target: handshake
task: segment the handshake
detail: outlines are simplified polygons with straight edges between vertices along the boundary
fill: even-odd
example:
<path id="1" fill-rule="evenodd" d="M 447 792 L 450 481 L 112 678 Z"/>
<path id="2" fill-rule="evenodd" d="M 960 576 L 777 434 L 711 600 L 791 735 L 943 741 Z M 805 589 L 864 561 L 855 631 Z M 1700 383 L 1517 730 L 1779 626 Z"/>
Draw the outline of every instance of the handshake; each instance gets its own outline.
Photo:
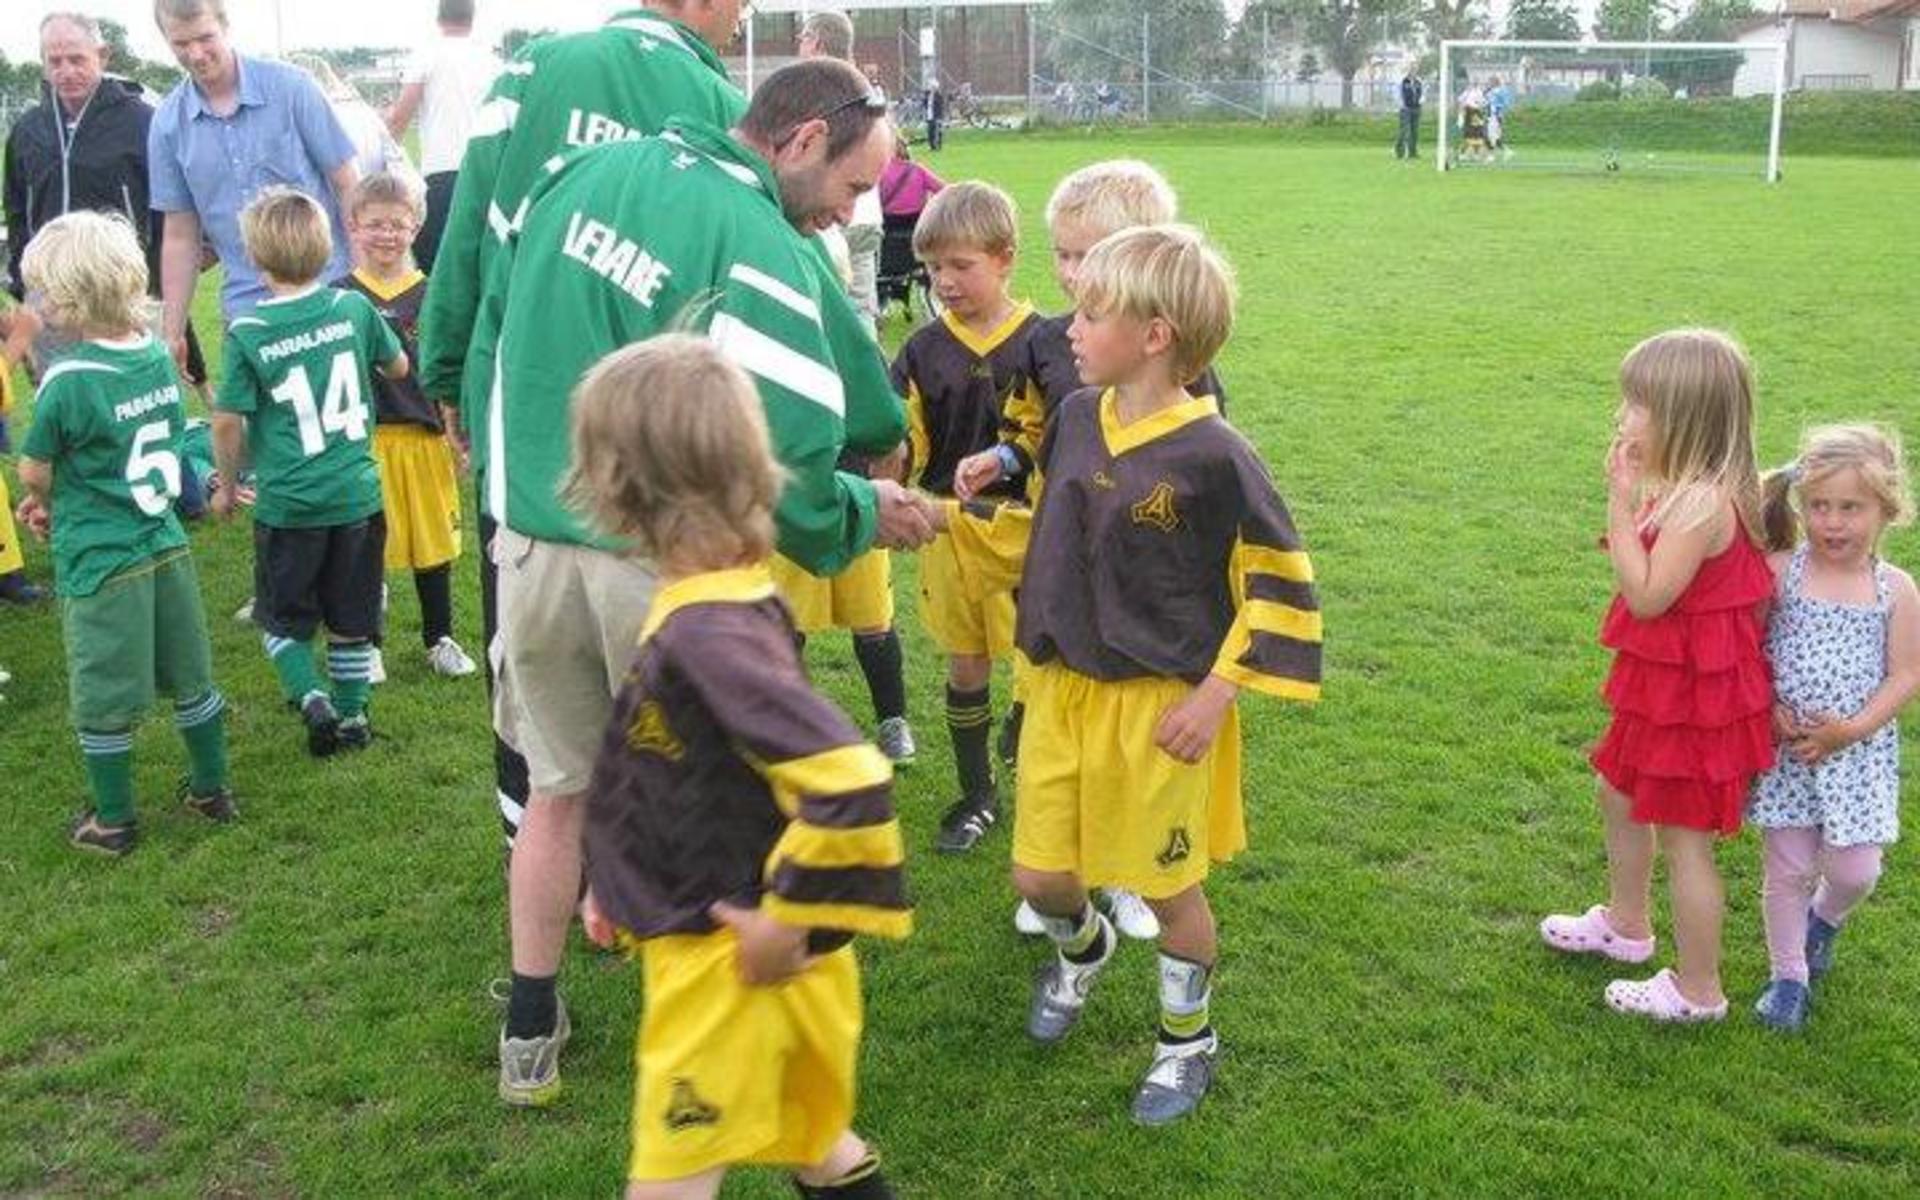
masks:
<path id="1" fill-rule="evenodd" d="M 886 549 L 911 550 L 923 546 L 948 527 L 949 514 L 944 500 L 901 484 L 908 463 L 905 445 L 873 463 L 868 472 L 876 490 L 878 522 L 875 544 Z M 955 494 L 965 502 L 1007 474 L 1005 461 L 994 448 L 967 457 L 957 465 L 954 478 Z"/>

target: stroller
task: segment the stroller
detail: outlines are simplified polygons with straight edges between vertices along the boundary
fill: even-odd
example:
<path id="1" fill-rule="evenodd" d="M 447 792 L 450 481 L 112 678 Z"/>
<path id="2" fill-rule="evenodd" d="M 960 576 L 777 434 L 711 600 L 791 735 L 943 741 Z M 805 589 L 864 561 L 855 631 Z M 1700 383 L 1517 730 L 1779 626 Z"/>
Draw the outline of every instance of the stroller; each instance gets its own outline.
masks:
<path id="1" fill-rule="evenodd" d="M 914 314 L 914 295 L 918 292 L 925 315 L 930 318 L 938 314 L 938 306 L 932 291 L 930 274 L 913 252 L 913 239 L 918 217 L 889 214 L 884 217 L 883 233 L 876 279 L 876 288 L 879 305 L 883 312 L 895 301 L 904 305 L 910 321 Z"/>

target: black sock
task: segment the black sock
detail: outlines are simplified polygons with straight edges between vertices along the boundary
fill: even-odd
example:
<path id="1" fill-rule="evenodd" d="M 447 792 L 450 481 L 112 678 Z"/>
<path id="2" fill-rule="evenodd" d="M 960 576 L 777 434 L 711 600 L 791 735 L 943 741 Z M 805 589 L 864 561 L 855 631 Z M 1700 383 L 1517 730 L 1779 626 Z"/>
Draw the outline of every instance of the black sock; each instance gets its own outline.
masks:
<path id="1" fill-rule="evenodd" d="M 450 577 L 450 563 L 437 567 L 416 571 L 414 579 L 422 615 L 424 645 L 430 650 L 444 637 L 451 637 L 453 629 Z"/>
<path id="2" fill-rule="evenodd" d="M 955 762 L 963 797 L 984 806 L 990 806 L 997 802 L 988 748 L 991 725 L 990 690 L 985 687 L 971 691 L 960 691 L 949 685 L 947 689 L 947 718 Z"/>
<path id="3" fill-rule="evenodd" d="M 796 1178 L 794 1182 L 799 1195 L 806 1200 L 893 1200 L 894 1194 L 881 1171 L 877 1155 L 870 1153 L 842 1178 L 820 1185 L 809 1185 Z"/>
<path id="4" fill-rule="evenodd" d="M 901 643 L 895 630 L 889 629 L 881 633 L 869 635 L 853 634 L 853 647 L 868 687 L 877 719 L 882 721 L 906 715 L 906 701 Z"/>
<path id="5" fill-rule="evenodd" d="M 557 1022 L 556 976 L 539 977 L 525 976 L 516 972 L 512 975 L 506 1026 L 508 1038 L 527 1038 L 547 1036 L 554 1032 Z"/>

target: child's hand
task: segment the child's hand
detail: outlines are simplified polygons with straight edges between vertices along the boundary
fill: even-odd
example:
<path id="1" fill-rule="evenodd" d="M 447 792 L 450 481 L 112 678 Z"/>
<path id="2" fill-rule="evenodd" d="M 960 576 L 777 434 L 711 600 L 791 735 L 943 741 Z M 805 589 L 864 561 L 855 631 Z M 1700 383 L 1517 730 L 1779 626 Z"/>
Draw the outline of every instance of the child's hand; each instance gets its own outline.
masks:
<path id="1" fill-rule="evenodd" d="M 1641 448 L 1638 441 L 1616 436 L 1610 447 L 1606 466 L 1610 497 L 1631 503 L 1641 474 L 1642 464 Z"/>
<path id="2" fill-rule="evenodd" d="M 616 928 L 599 907 L 594 892 L 589 888 L 582 900 L 580 907 L 580 917 L 587 937 L 594 944 L 604 949 L 611 949 L 615 942 Z"/>
<path id="3" fill-rule="evenodd" d="M 1790 742 L 1801 735 L 1802 729 L 1798 716 L 1790 706 L 1775 702 L 1772 711 L 1772 727 L 1775 740 L 1782 743 Z"/>
<path id="4" fill-rule="evenodd" d="M 1815 766 L 1831 755 L 1843 749 L 1857 740 L 1850 723 L 1833 715 L 1822 713 L 1802 722 L 1796 735 L 1787 745 L 1788 752 L 1804 766 Z"/>
<path id="5" fill-rule="evenodd" d="M 1176 759 L 1189 764 L 1197 762 L 1207 753 L 1236 697 L 1238 687 L 1216 675 L 1209 675 L 1184 698 L 1165 712 L 1156 726 L 1155 745 Z"/>
<path id="6" fill-rule="evenodd" d="M 15 514 L 17 521 L 28 529 L 41 541 L 46 541 L 50 534 L 50 513 L 42 501 L 36 496 L 29 494 L 16 505 Z"/>
<path id="7" fill-rule="evenodd" d="M 741 981 L 750 986 L 766 986 L 782 982 L 799 973 L 807 964 L 807 929 L 777 921 L 758 909 L 744 909 L 725 902 L 716 902 L 708 908 L 710 917 L 735 931 L 739 943 L 737 967 Z"/>
<path id="8" fill-rule="evenodd" d="M 0 337 L 4 337 L 4 353 L 9 363 L 16 364 L 23 362 L 30 352 L 34 340 L 41 331 L 42 322 L 37 313 L 28 305 L 17 305 L 5 313 L 0 313 Z"/>
<path id="9" fill-rule="evenodd" d="M 998 453 L 993 448 L 967 456 L 957 465 L 954 475 L 954 488 L 956 496 L 962 500 L 971 500 L 981 491 L 1000 480 L 1004 473 Z"/>

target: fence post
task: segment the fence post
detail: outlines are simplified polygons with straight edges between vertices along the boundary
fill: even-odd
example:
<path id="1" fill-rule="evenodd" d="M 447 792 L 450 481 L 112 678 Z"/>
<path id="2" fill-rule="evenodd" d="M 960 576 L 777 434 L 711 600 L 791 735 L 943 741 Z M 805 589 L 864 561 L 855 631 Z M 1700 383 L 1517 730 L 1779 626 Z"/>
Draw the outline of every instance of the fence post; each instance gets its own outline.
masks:
<path id="1" fill-rule="evenodd" d="M 1142 59 L 1141 81 L 1142 85 L 1141 111 L 1143 124 L 1151 121 L 1151 67 L 1150 14 L 1143 12 L 1142 17 L 1141 47 Z"/>
<path id="2" fill-rule="evenodd" d="M 1036 89 L 1038 82 L 1035 32 L 1034 23 L 1038 6 L 1029 5 L 1023 9 L 1025 16 L 1025 29 L 1027 45 L 1027 113 L 1025 125 L 1028 129 L 1034 126 L 1037 106 Z"/>
<path id="3" fill-rule="evenodd" d="M 1263 122 L 1270 118 L 1270 92 L 1271 88 L 1269 76 L 1271 64 L 1270 9 L 1262 8 L 1262 48 L 1260 66 L 1258 74 L 1261 93 L 1261 118 Z"/>

